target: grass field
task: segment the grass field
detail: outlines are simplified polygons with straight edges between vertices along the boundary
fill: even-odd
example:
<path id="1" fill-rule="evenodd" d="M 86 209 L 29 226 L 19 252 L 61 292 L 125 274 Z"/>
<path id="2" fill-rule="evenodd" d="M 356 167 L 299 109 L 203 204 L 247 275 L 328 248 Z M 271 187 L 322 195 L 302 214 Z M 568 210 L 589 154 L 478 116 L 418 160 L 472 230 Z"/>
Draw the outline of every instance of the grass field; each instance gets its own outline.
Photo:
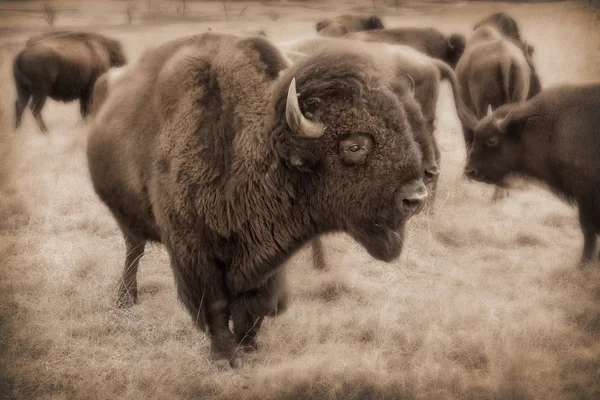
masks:
<path id="1" fill-rule="evenodd" d="M 582 240 L 575 211 L 541 188 L 526 186 L 512 192 L 510 197 L 496 204 L 491 203 L 492 188 L 463 179 L 464 145 L 448 87 L 444 83 L 438 107 L 438 137 L 442 150 L 442 171 L 435 215 L 413 217 L 408 227 L 408 240 L 401 258 L 390 264 L 375 261 L 345 234 L 325 237 L 329 271 L 319 272 L 312 270 L 309 249 L 303 249 L 286 264 L 292 297 L 288 312 L 263 324 L 258 352 L 246 356 L 243 369 L 221 373 L 209 362 L 208 338 L 193 329 L 189 316 L 178 302 L 167 257 L 162 247 L 151 247 L 142 260 L 139 273 L 140 303 L 127 311 L 114 308 L 115 290 L 124 257 L 124 243 L 114 220 L 91 189 L 85 156 L 87 125 L 79 119 L 78 104 L 47 103 L 43 115 L 51 132 L 41 135 L 28 109 L 21 130 L 13 132 L 12 58 L 30 35 L 47 29 L 36 13 L 43 3 L 35 2 L 1 2 L 0 33 L 0 226 L 0 398 L 33 399 L 140 399 L 144 398 L 369 399 L 600 399 L 600 265 L 578 269 Z M 189 2 L 188 16 L 140 14 L 146 2 L 138 2 L 139 13 L 130 27 L 124 20 L 125 2 L 83 3 L 62 1 L 55 28 L 91 29 L 122 40 L 131 61 L 149 45 L 209 29 L 236 32 L 264 29 L 274 41 L 312 36 L 317 18 L 354 10 L 372 11 L 371 1 L 341 5 L 314 3 L 229 3 L 229 21 L 224 17 L 220 2 Z M 480 2 L 442 5 L 415 2 L 401 8 L 377 6 L 387 26 L 426 26 L 468 34 L 475 21 L 497 10 L 505 10 L 517 18 L 527 39 L 536 46 L 535 59 L 543 86 L 600 79 L 600 15 L 578 2 L 525 5 Z"/>

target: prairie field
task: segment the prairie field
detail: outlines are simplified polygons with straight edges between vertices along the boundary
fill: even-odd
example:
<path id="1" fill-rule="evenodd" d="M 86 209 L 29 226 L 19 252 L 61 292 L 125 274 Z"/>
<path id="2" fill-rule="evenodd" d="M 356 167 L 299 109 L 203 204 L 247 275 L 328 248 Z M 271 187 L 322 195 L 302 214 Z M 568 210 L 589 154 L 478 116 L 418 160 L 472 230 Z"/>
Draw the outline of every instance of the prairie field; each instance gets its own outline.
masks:
<path id="1" fill-rule="evenodd" d="M 545 189 L 528 183 L 518 184 L 507 198 L 492 204 L 493 188 L 464 179 L 465 148 L 448 83 L 442 83 L 436 133 L 442 152 L 441 175 L 434 214 L 421 213 L 409 221 L 404 252 L 392 264 L 376 261 L 348 236 L 341 233 L 324 236 L 328 271 L 314 271 L 308 245 L 286 263 L 291 299 L 288 311 L 264 322 L 259 339 L 260 350 L 245 355 L 243 368 L 229 372 L 219 371 L 209 360 L 209 338 L 197 331 L 177 297 L 166 251 L 159 245 L 148 247 L 139 267 L 139 304 L 124 310 L 115 307 L 116 286 L 124 263 L 125 245 L 115 220 L 93 192 L 85 154 L 88 123 L 80 119 L 78 102 L 60 103 L 49 100 L 42 113 L 50 132 L 42 135 L 28 109 L 20 130 L 13 130 L 15 93 L 11 61 L 30 35 L 51 30 L 42 18 L 43 1 L 1 1 L 0 6 L 0 278 L 0 399 L 553 399 L 600 399 L 600 264 L 578 268 L 583 241 L 575 209 L 556 198 Z M 518 20 L 524 37 L 535 46 L 534 58 L 543 86 L 600 80 L 600 12 L 585 1 L 526 4 L 493 2 L 443 3 L 404 1 L 397 11 L 392 2 L 357 0 L 353 2 L 219 2 L 187 1 L 185 14 L 176 2 L 138 1 L 129 25 L 124 1 L 65 1 L 47 2 L 58 10 L 54 29 L 88 29 L 121 40 L 131 62 L 149 46 L 189 34 L 211 30 L 245 34 L 263 29 L 273 42 L 313 36 L 316 20 L 346 12 L 377 12 L 387 26 L 432 26 L 444 32 L 469 34 L 475 22 L 496 11 L 506 11 Z"/>

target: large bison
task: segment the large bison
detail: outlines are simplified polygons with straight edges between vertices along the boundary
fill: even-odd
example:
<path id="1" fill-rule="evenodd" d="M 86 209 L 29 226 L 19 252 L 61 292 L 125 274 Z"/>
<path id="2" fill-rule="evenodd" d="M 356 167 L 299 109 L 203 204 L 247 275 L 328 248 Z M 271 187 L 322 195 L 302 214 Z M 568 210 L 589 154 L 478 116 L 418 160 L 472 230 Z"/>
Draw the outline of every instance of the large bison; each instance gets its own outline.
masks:
<path id="1" fill-rule="evenodd" d="M 464 51 L 466 43 L 466 39 L 464 35 L 460 34 L 452 34 L 447 36 L 436 29 L 430 28 L 402 27 L 404 28 L 395 28 L 352 33 L 347 34 L 344 38 L 361 40 L 371 42 L 379 42 L 393 44 L 407 45 L 434 58 L 442 60 L 454 68 Z"/>
<path id="2" fill-rule="evenodd" d="M 169 254 L 179 296 L 197 327 L 210 333 L 212 359 L 223 368 L 238 367 L 243 363 L 236 346 L 253 346 L 263 317 L 277 313 L 285 300 L 280 267 L 293 253 L 316 234 L 332 231 L 347 231 L 375 258 L 390 262 L 401 254 L 406 220 L 420 211 L 428 194 L 421 177 L 421 152 L 411 132 L 404 106 L 393 90 L 397 77 L 381 66 L 389 63 L 386 55 L 355 49 L 337 49 L 310 56 L 291 66 L 279 50 L 263 37 L 242 38 L 224 34 L 207 33 L 171 41 L 150 50 L 124 72 L 122 83 L 112 90 L 91 128 L 88 145 L 89 168 L 95 191 L 113 213 L 123 233 L 126 245 L 126 257 L 119 299 L 123 306 L 137 301 L 136 271 L 147 241 L 163 242 Z M 233 322 L 233 334 L 229 328 L 230 318 Z"/>
<path id="3" fill-rule="evenodd" d="M 317 33 L 322 36 L 336 37 L 340 37 L 352 32 L 366 31 L 384 29 L 384 26 L 380 18 L 374 15 L 369 16 L 352 14 L 344 14 L 331 19 L 325 19 L 318 22 L 316 28 Z"/>
<path id="4" fill-rule="evenodd" d="M 414 86 L 414 97 L 419 108 L 419 122 L 414 118 L 415 125 L 412 126 L 412 131 L 417 135 L 416 139 L 423 150 L 423 177 L 430 189 L 429 210 L 433 210 L 435 199 L 440 161 L 440 152 L 434 133 L 435 129 L 436 109 L 439 91 L 440 79 L 447 79 L 451 86 L 459 119 L 470 125 L 477 119 L 462 102 L 458 95 L 458 83 L 455 75 L 450 66 L 440 60 L 434 59 L 408 46 L 392 45 L 381 43 L 370 43 L 368 46 L 371 51 L 380 54 L 387 54 L 390 61 L 385 67 L 397 75 L 399 82 L 404 77 L 408 77 Z M 279 43 L 281 47 L 295 60 L 299 60 L 308 55 L 338 47 L 350 48 L 354 46 L 364 47 L 366 44 L 345 39 L 316 38 Z M 325 266 L 323 246 L 319 237 L 315 237 L 312 242 L 314 268 L 321 269 Z M 412 103 L 404 101 L 405 106 Z M 409 115 L 417 115 L 416 112 Z"/>
<path id="5" fill-rule="evenodd" d="M 600 231 L 600 153 L 600 83 L 556 87 L 546 90 L 526 102 L 502 106 L 476 126 L 465 172 L 472 179 L 505 187 L 510 176 L 525 177 L 543 183 L 561 198 L 578 205 L 580 225 L 584 236 L 582 263 L 597 259 L 596 247 L 597 235 Z"/>
<path id="6" fill-rule="evenodd" d="M 60 32 L 55 35 L 37 36 L 27 47 L 17 54 L 14 60 L 13 71 L 17 92 L 17 98 L 15 103 L 16 125 L 17 130 L 20 125 L 24 109 L 31 98 L 31 110 L 42 132 L 47 132 L 48 130 L 41 116 L 41 112 L 47 98 L 63 101 L 68 101 L 79 99 L 81 115 L 85 117 L 90 113 L 90 99 L 96 79 L 111 67 L 118 67 L 126 64 L 126 58 L 119 42 L 97 34 L 81 32 Z"/>

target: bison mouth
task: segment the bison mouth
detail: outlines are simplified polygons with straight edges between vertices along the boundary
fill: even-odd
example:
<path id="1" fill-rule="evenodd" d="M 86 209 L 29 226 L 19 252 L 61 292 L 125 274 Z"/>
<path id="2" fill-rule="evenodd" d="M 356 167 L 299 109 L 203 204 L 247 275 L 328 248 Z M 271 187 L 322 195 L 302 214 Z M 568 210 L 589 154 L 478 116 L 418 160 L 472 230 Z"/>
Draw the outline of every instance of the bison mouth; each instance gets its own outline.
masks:
<path id="1" fill-rule="evenodd" d="M 372 223 L 352 232 L 352 236 L 363 246 L 372 257 L 382 261 L 389 262 L 399 257 L 402 251 L 404 242 L 405 220 L 395 224 L 385 224 L 380 222 Z"/>

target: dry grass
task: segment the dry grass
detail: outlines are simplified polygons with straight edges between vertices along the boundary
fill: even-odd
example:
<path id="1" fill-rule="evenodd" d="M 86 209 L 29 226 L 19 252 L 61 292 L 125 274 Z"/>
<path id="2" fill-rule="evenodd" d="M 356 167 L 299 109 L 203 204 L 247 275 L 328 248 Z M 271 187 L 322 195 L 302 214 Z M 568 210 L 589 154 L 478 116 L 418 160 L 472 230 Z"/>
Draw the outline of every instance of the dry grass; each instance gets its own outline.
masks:
<path id="1" fill-rule="evenodd" d="M 321 399 L 325 398 L 490 399 L 600 399 L 600 266 L 581 271 L 575 266 L 583 243 L 573 210 L 536 187 L 513 192 L 507 200 L 492 206 L 490 188 L 463 180 L 464 149 L 447 87 L 443 88 L 439 109 L 439 137 L 443 153 L 441 182 L 436 216 L 419 216 L 410 223 L 407 247 L 400 259 L 390 265 L 375 261 L 345 235 L 330 235 L 325 241 L 331 271 L 313 272 L 306 248 L 288 262 L 292 303 L 287 313 L 264 324 L 259 352 L 247 356 L 245 368 L 231 373 L 218 372 L 208 360 L 208 339 L 193 329 L 188 316 L 177 301 L 167 258 L 161 247 L 150 248 L 142 261 L 140 273 L 140 305 L 125 311 L 113 308 L 114 290 L 124 256 L 124 245 L 113 219 L 94 194 L 89 181 L 85 157 L 86 125 L 79 120 L 77 104 L 48 103 L 43 113 L 51 133 L 41 136 L 28 110 L 21 130 L 13 134 L 11 61 L 20 44 L 3 48 L 0 82 L 1 99 L 0 172 L 0 355 L 0 397 L 24 399 L 109 398 L 236 398 Z M 576 2 L 545 5 L 512 5 L 507 9 L 521 21 L 525 35 L 536 47 L 536 60 L 544 85 L 589 80 L 600 75 L 600 43 L 590 40 L 600 27 L 595 17 Z M 211 21 L 212 30 L 239 31 L 264 27 L 269 36 L 282 41 L 312 31 L 313 21 L 324 13 L 302 8 L 281 13 L 277 23 L 268 18 L 272 6 L 260 8 L 256 2 L 243 15 L 249 22 Z M 504 6 L 496 3 L 451 6 L 444 12 L 433 6 L 424 12 L 414 8 L 387 19 L 388 25 L 430 25 L 466 33 L 478 18 Z M 122 39 L 131 60 L 148 44 L 207 29 L 207 23 L 110 28 L 99 31 Z M 198 4 L 190 2 L 190 14 Z"/>

